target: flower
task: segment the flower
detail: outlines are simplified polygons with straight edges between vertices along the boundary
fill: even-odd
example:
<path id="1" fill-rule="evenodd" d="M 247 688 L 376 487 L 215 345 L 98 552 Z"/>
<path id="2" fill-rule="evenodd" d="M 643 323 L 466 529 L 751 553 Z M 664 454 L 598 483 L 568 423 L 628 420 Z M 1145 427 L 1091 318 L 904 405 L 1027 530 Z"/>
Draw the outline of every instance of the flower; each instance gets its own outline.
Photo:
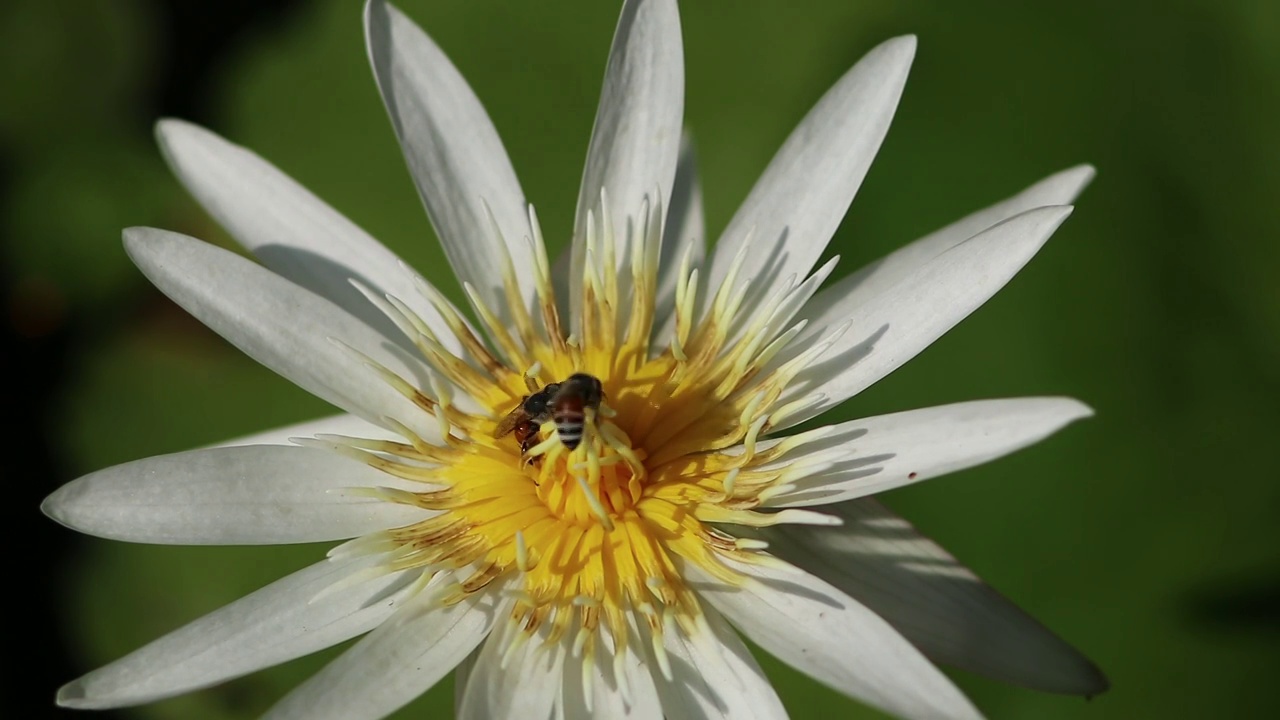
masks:
<path id="1" fill-rule="evenodd" d="M 708 256 L 704 250 L 699 193 L 689 148 L 682 145 L 682 49 L 674 0 L 626 2 L 610 54 L 568 257 L 554 266 L 495 130 L 469 87 L 432 41 L 393 7 L 371 0 L 364 16 L 374 72 L 422 199 L 474 312 L 474 322 L 376 241 L 257 156 L 191 124 L 164 120 L 157 131 L 166 157 L 188 189 L 262 264 L 173 232 L 126 229 L 124 246 L 140 269 L 169 297 L 258 361 L 348 413 L 215 447 L 137 461 L 90 474 L 59 489 L 43 505 L 49 516 L 84 533 L 137 542 L 253 544 L 344 540 L 327 557 L 63 687 L 58 703 L 91 709 L 138 704 L 204 687 L 363 635 L 360 641 L 271 709 L 269 718 L 377 718 L 396 710 L 458 667 L 458 713 L 465 717 L 659 717 L 784 717 L 783 706 L 735 631 L 832 688 L 903 717 L 976 717 L 977 711 L 928 658 L 1041 690 L 1091 695 L 1107 682 L 1088 660 L 1024 615 L 869 495 L 977 464 L 1031 444 L 1091 411 L 1064 397 L 991 400 L 917 410 L 783 434 L 856 394 L 919 352 L 997 291 L 1062 223 L 1093 170 L 1072 168 L 953 224 L 822 290 L 836 261 L 814 268 L 885 136 L 914 54 L 915 38 L 894 38 L 871 51 L 826 94 L 787 141 Z"/>

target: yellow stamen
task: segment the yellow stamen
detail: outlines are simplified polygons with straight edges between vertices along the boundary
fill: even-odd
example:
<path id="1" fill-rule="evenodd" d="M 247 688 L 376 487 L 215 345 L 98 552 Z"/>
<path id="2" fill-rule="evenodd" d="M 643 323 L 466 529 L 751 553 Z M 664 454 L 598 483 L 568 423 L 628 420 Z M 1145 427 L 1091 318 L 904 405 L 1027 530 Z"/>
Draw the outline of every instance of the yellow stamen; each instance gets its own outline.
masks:
<path id="1" fill-rule="evenodd" d="M 519 571 L 527 573 L 532 568 L 524 536 L 523 531 L 517 531 L 515 536 L 516 546 L 516 564 Z"/>
<path id="2" fill-rule="evenodd" d="M 583 284 L 569 336 L 553 295 L 551 271 L 536 213 L 529 207 L 533 267 L 517 268 L 506 253 L 496 261 L 507 308 L 490 307 L 469 283 L 464 286 L 483 338 L 437 290 L 415 275 L 415 287 L 441 318 L 430 325 L 399 299 L 356 285 L 420 351 L 428 371 L 409 379 L 346 347 L 380 378 L 434 419 L 441 439 L 428 442 L 397 420 L 382 423 L 404 435 L 405 443 L 324 435 L 299 444 L 329 449 L 422 487 L 349 488 L 341 492 L 429 510 L 431 515 L 413 524 L 335 547 L 332 557 L 376 556 L 378 573 L 420 568 L 443 605 L 483 592 L 498 592 L 510 606 L 502 663 L 512 662 L 536 635 L 540 645 L 561 643 L 583 663 L 583 695 L 590 701 L 597 650 L 609 653 L 621 694 L 630 695 L 624 670 L 629 651 L 645 653 L 667 679 L 673 672 L 664 645 L 666 634 L 709 631 L 697 595 L 685 579 L 685 568 L 695 566 L 719 582 L 742 586 L 747 578 L 728 560 L 773 563 L 762 540 L 729 534 L 733 526 L 749 529 L 783 523 L 832 524 L 839 519 L 801 509 L 763 510 L 763 503 L 800 479 L 809 463 L 785 463 L 790 452 L 824 436 L 816 431 L 777 441 L 761 441 L 771 424 L 807 411 L 823 398 L 784 396 L 795 375 L 818 360 L 836 339 L 831 333 L 810 347 L 792 348 L 805 323 L 793 321 L 799 308 L 830 271 L 830 263 L 802 282 L 792 278 L 748 316 L 738 312 L 747 296 L 766 297 L 753 278 L 740 278 L 749 242 L 731 264 L 725 283 L 699 306 L 699 276 L 691 246 L 681 257 L 670 319 L 655 317 L 659 252 L 664 219 L 661 193 L 655 189 L 617 225 L 609 195 L 603 191 L 581 227 Z M 572 451 L 562 442 L 555 420 L 545 420 L 527 454 L 513 436 L 494 437 L 496 424 L 527 396 L 582 371 L 600 379 L 604 393 L 601 404 L 585 403 L 581 438 Z M 670 346 L 653 348 L 655 325 L 666 324 Z M 490 233 L 506 248 L 496 221 L 486 208 Z M 526 424 L 514 436 L 532 437 Z"/>

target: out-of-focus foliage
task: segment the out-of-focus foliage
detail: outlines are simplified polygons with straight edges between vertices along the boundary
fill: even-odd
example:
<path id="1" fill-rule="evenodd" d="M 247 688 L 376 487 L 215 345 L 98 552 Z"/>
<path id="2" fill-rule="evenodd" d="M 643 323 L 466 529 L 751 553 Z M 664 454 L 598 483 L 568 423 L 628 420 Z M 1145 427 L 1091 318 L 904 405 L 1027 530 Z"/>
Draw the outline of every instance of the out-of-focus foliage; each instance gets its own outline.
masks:
<path id="1" fill-rule="evenodd" d="M 682 3 L 688 79 L 686 117 L 699 149 L 710 234 L 722 228 L 791 127 L 838 76 L 877 41 L 908 31 L 921 36 L 918 57 L 890 136 L 831 248 L 843 274 L 951 220 L 1073 163 L 1093 162 L 1100 175 L 1050 245 L 999 296 L 916 360 L 839 411 L 841 418 L 982 397 L 1069 393 L 1095 406 L 1098 417 L 1013 458 L 892 494 L 886 499 L 1014 599 L 1088 653 L 1111 676 L 1113 690 L 1092 702 L 1042 695 L 963 675 L 960 683 L 992 717 L 1093 718 L 1244 716 L 1274 705 L 1270 684 L 1280 653 L 1280 550 L 1275 537 L 1280 481 L 1270 457 L 1280 420 L 1280 6 L 1265 2 L 1167 1 L 1155 12 L 1141 3 L 880 3 L 832 0 L 788 8 L 772 2 Z M 79 473 L 145 455 L 174 451 L 326 412 L 323 404 L 257 366 L 162 300 L 128 264 L 117 238 L 123 225 L 151 224 L 229 243 L 167 173 L 139 117 L 150 111 L 141 101 L 166 66 L 151 2 L 15 2 L 0 11 L 0 138 L 8 168 L 3 253 L 17 280 L 10 318 L 36 335 L 76 318 L 75 351 L 50 429 L 67 477 L 26 479 L 52 488 Z M 211 127 L 275 162 L 456 294 L 401 159 L 366 63 L 358 7 L 347 0 L 300 3 L 270 29 L 242 34 L 201 91 Z M 448 51 L 490 111 L 553 246 L 565 243 L 617 8 L 612 3 L 406 2 L 401 5 Z M 60 568 L 66 625 L 81 642 L 75 662 L 85 671 L 322 555 L 323 547 L 221 549 L 142 547 L 89 540 L 73 565 Z M 333 655 L 333 651 L 190 696 L 133 711 L 140 718 L 222 719 L 254 715 Z M 762 656 L 794 717 L 867 716 L 871 713 Z M 449 707 L 446 682 L 400 715 L 407 718 Z"/>

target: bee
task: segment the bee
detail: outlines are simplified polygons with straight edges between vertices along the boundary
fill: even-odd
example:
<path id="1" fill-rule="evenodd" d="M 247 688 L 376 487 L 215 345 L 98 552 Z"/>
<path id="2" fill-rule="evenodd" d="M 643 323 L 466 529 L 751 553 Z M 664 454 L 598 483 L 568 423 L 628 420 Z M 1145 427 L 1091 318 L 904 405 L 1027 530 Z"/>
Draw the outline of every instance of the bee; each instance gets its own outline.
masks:
<path id="1" fill-rule="evenodd" d="M 551 402 L 554 396 L 561 387 L 561 383 L 552 383 L 533 394 L 522 397 L 521 402 L 499 422 L 493 433 L 493 438 L 500 438 L 513 433 L 521 449 L 521 454 L 526 455 L 538 441 L 538 434 L 541 424 L 552 418 Z"/>
<path id="2" fill-rule="evenodd" d="M 587 408 L 598 409 L 604 397 L 601 381 L 592 375 L 581 373 L 575 373 L 561 383 L 551 398 L 550 405 L 552 418 L 555 422 L 557 435 L 564 446 L 571 451 L 579 445 L 583 436 Z"/>
<path id="3" fill-rule="evenodd" d="M 563 445 L 571 451 L 579 445 L 583 436 L 587 408 L 598 409 L 604 397 L 600 380 L 589 374 L 576 373 L 563 382 L 549 384 L 532 395 L 528 395 L 499 422 L 493 433 L 494 438 L 501 438 L 509 434 L 514 434 L 524 456 L 537 444 L 540 426 L 549 420 L 554 420 L 558 437 Z"/>

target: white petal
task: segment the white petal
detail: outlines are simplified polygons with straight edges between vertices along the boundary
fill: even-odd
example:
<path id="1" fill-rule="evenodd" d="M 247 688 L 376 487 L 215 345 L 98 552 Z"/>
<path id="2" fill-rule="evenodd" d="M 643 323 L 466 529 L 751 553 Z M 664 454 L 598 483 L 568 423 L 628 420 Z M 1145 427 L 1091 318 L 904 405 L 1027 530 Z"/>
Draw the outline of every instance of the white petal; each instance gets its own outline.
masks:
<path id="1" fill-rule="evenodd" d="M 577 322 L 581 298 L 588 210 L 599 220 L 602 188 L 607 195 L 619 262 L 628 264 L 631 253 L 627 231 L 628 221 L 638 225 L 643 200 L 647 195 L 651 203 L 669 203 L 680 149 L 684 94 L 683 53 L 679 18 L 675 0 L 626 0 L 616 28 L 583 175 L 577 207 L 569 280 L 571 315 Z M 629 297 L 630 273 L 622 273 L 619 278 L 620 297 Z"/>
<path id="2" fill-rule="evenodd" d="M 789 486 L 785 491 L 768 497 L 766 505 L 777 507 L 797 507 L 835 503 L 888 490 L 982 464 L 1042 440 L 1073 421 L 1093 415 L 1091 409 L 1076 400 L 1065 398 L 1019 398 L 970 402 L 915 410 L 847 422 L 824 429 L 828 434 L 787 453 L 784 461 L 775 464 L 783 473 L 782 485 Z"/>
<path id="3" fill-rule="evenodd" d="M 425 591 L 388 620 L 286 696 L 263 717 L 272 720 L 374 720 L 385 717 L 422 694 L 462 662 L 490 631 L 496 612 L 490 595 L 470 596 L 454 605 L 439 607 Z"/>
<path id="4" fill-rule="evenodd" d="M 673 680 L 669 682 L 655 671 L 654 678 L 666 717 L 696 720 L 711 719 L 735 720 L 742 718 L 760 720 L 785 720 L 788 715 L 769 681 L 745 645 L 716 610 L 706 606 L 703 610 L 708 625 L 692 637 L 685 637 L 681 632 L 669 632 L 664 637 L 665 645 L 672 668 Z"/>
<path id="5" fill-rule="evenodd" d="M 544 645 L 545 626 L 512 651 L 503 668 L 503 658 L 516 635 L 525 633 L 523 628 L 507 620 L 504 612 L 500 610 L 503 622 L 499 623 L 485 643 L 471 669 L 457 712 L 458 720 L 542 720 L 550 718 L 563 681 L 564 660 L 568 654 L 567 639 L 549 646 Z"/>
<path id="6" fill-rule="evenodd" d="M 826 93 L 785 142 L 721 236 L 714 249 L 705 288 L 719 288 L 742 246 L 751 243 L 739 277 L 751 285 L 741 309 L 746 318 L 774 287 L 792 274 L 803 279 L 819 258 L 845 214 L 885 136 L 897 106 L 917 46 L 914 35 L 887 40 L 867 54 Z M 705 294 L 703 306 L 707 305 L 713 291 Z"/>
<path id="7" fill-rule="evenodd" d="M 654 341 L 657 348 L 667 346 L 674 331 L 674 307 L 677 284 L 681 280 L 679 272 L 687 254 L 690 269 L 700 266 L 705 255 L 705 221 L 702 193 L 697 170 L 696 152 L 687 134 L 682 144 L 664 229 L 656 294 L 655 327 Z"/>
<path id="8" fill-rule="evenodd" d="M 733 568 L 749 578 L 742 588 L 727 586 L 691 566 L 694 576 L 704 579 L 703 595 L 751 640 L 780 659 L 834 689 L 902 718 L 976 718 L 981 716 L 951 681 L 885 621 L 840 591 L 816 577 L 776 560 L 776 565 L 749 565 L 726 560 Z"/>
<path id="9" fill-rule="evenodd" d="M 454 682 L 454 697 L 453 701 L 455 718 L 458 715 L 472 669 L 483 647 L 482 645 L 476 648 L 462 661 L 458 665 L 455 671 Z"/>
<path id="10" fill-rule="evenodd" d="M 156 126 L 157 139 L 171 168 L 190 193 L 236 240 L 273 271 L 333 302 L 398 344 L 412 350 L 412 344 L 381 311 L 356 290 L 350 281 L 355 278 L 381 295 L 392 294 L 407 304 L 434 330 L 452 351 L 459 345 L 434 308 L 422 298 L 401 260 L 366 232 L 259 156 L 199 126 L 177 120 L 162 120 Z"/>
<path id="11" fill-rule="evenodd" d="M 806 307 L 801 316 L 810 320 L 808 335 L 819 335 L 846 319 L 840 313 L 843 308 L 858 306 L 890 288 L 936 256 L 980 232 L 1024 212 L 1040 207 L 1071 204 L 1096 175 L 1093 166 L 1081 165 L 1057 173 L 992 206 L 982 209 L 913 242 L 874 262 L 820 291 Z"/>
<path id="12" fill-rule="evenodd" d="M 445 252 L 459 280 L 472 285 L 490 308 L 504 319 L 508 310 L 499 269 L 508 253 L 516 268 L 532 267 L 534 258 L 526 238 L 532 237 L 523 192 L 496 130 L 475 94 L 439 47 L 415 24 L 394 7 L 379 0 L 369 0 L 364 11 L 367 48 L 374 73 L 410 171 Z M 495 237 L 486 207 L 491 211 L 502 238 Z M 526 297 L 532 298 L 532 280 L 525 285 Z"/>
<path id="13" fill-rule="evenodd" d="M 1084 656 L 986 584 L 942 548 L 872 498 L 866 498 L 826 508 L 846 520 L 841 528 L 782 526 L 760 530 L 760 536 L 770 542 L 770 551 L 827 581 L 879 614 L 932 659 L 996 679 L 1042 691 L 1091 696 L 1107 690 L 1108 682 L 1099 670 Z"/>
<path id="14" fill-rule="evenodd" d="M 332 646 L 372 629 L 392 614 L 403 597 L 399 593 L 408 578 L 402 572 L 347 586 L 343 581 L 377 561 L 374 557 L 320 562 L 262 588 L 62 687 L 57 695 L 59 705 L 85 709 L 99 709 L 141 704 L 199 689 Z"/>
<path id="15" fill-rule="evenodd" d="M 856 305 L 844 300 L 827 312 L 849 327 L 821 357 L 818 363 L 802 370 L 782 398 L 786 401 L 818 392 L 824 397 L 803 412 L 785 418 L 774 427 L 781 430 L 843 402 L 901 366 L 987 301 L 1021 269 L 1071 213 L 1069 205 L 1030 210 L 987 230 L 931 259 L 888 289 Z M 807 329 L 793 342 L 798 349 L 809 346 L 818 339 Z"/>
<path id="16" fill-rule="evenodd" d="M 250 356 L 311 393 L 365 419 L 385 426 L 384 417 L 392 417 L 420 434 L 435 432 L 436 423 L 430 416 L 408 400 L 334 340 L 353 347 L 420 388 L 429 387 L 425 367 L 411 355 L 391 343 L 355 317 L 321 297 L 236 254 L 179 234 L 150 228 L 131 228 L 124 230 L 126 252 L 149 279 L 172 300 Z"/>
<path id="17" fill-rule="evenodd" d="M 597 651 L 591 662 L 591 689 L 592 699 L 589 710 L 584 696 L 583 675 L 584 656 L 575 657 L 570 654 L 565 657 L 561 690 L 557 702 L 556 717 L 571 720 L 590 717 L 594 720 L 609 720 L 625 718 L 645 719 L 662 717 L 662 709 L 650 670 L 658 672 L 652 663 L 646 664 L 643 647 L 633 643 L 620 667 L 624 675 L 623 682 L 628 690 L 625 698 L 615 673 L 614 657 L 611 652 Z"/>
<path id="18" fill-rule="evenodd" d="M 398 441 L 404 441 L 399 435 L 351 414 L 341 414 L 275 428 L 217 443 L 210 447 L 232 447 L 256 445 L 278 445 L 295 446 L 290 442 L 290 438 L 307 438 L 323 434 L 339 435 L 362 438 Z M 423 439 L 432 444 L 440 443 L 442 439 L 438 433 Z"/>
<path id="19" fill-rule="evenodd" d="M 60 523 L 86 534 L 131 542 L 196 545 L 219 544 L 285 544 L 342 539 L 409 524 L 430 516 L 428 511 L 362 495 L 350 489 L 410 485 L 359 462 L 325 450 L 282 446 L 251 446 L 190 451 L 129 462 L 92 473 L 62 486 L 45 500 L 41 510 Z"/>

